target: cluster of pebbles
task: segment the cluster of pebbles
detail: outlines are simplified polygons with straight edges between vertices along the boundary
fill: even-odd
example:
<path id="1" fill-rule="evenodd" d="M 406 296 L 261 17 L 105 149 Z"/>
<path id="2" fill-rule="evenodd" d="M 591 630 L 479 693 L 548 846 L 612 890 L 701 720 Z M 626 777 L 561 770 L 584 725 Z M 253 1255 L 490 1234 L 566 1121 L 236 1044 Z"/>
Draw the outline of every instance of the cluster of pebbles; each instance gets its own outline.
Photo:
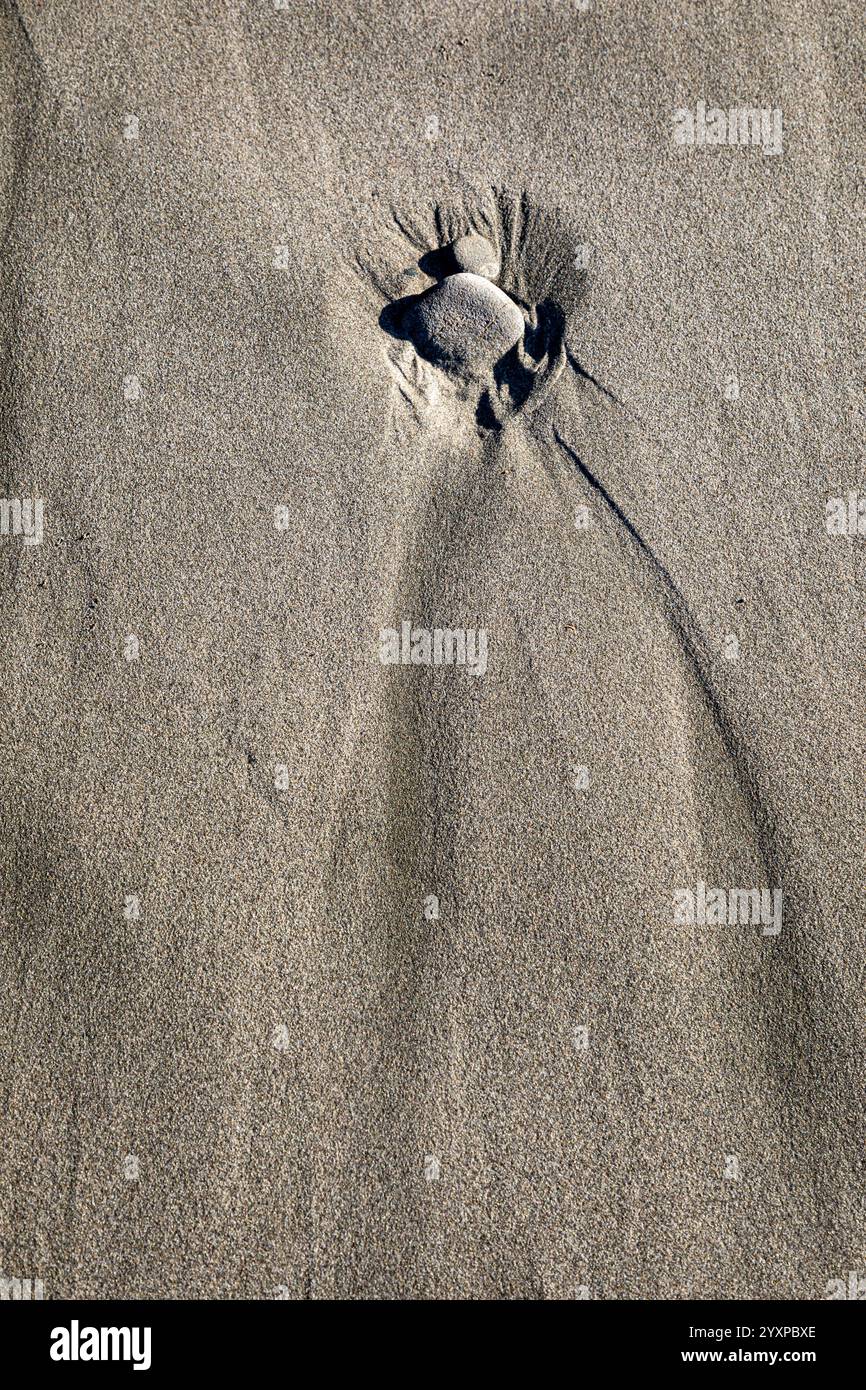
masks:
<path id="1" fill-rule="evenodd" d="M 459 376 L 480 379 L 488 375 L 493 365 L 521 340 L 525 326 L 523 314 L 517 304 L 494 282 L 500 271 L 499 256 L 490 241 L 476 233 L 458 239 L 451 248 L 454 271 L 418 299 L 406 313 L 404 327 L 423 356 Z"/>

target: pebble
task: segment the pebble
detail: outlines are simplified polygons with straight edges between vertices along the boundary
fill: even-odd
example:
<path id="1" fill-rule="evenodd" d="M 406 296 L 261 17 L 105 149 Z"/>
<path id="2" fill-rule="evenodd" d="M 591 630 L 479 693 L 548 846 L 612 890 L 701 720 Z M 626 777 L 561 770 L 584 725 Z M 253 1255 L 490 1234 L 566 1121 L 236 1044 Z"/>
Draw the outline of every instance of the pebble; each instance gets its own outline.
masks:
<path id="1" fill-rule="evenodd" d="M 473 273 L 462 272 L 447 277 L 412 306 L 403 322 L 419 352 L 430 359 L 473 376 L 484 373 L 522 338 L 525 325 L 522 313 L 514 301 L 490 280 Z"/>
<path id="2" fill-rule="evenodd" d="M 500 272 L 500 261 L 497 251 L 488 239 L 478 234 L 468 234 L 459 238 L 453 243 L 452 252 L 458 271 L 472 273 L 491 280 L 496 280 Z"/>

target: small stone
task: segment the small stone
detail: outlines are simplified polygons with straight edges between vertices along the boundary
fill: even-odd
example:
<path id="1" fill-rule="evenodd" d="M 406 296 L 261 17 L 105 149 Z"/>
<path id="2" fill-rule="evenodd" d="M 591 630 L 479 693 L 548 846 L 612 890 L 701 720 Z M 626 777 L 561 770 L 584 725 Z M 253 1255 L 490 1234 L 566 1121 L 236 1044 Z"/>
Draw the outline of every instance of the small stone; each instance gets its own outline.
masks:
<path id="1" fill-rule="evenodd" d="M 453 243 L 452 250 L 455 263 L 459 272 L 468 272 L 495 281 L 500 274 L 500 262 L 498 254 L 491 242 L 486 238 L 478 234 L 468 234 L 459 238 Z"/>
<path id="2" fill-rule="evenodd" d="M 459 273 L 447 277 L 427 293 L 408 311 L 404 324 L 419 351 L 431 360 L 470 376 L 482 375 L 522 338 L 525 326 L 521 310 L 502 290 L 487 279 L 472 273 Z"/>

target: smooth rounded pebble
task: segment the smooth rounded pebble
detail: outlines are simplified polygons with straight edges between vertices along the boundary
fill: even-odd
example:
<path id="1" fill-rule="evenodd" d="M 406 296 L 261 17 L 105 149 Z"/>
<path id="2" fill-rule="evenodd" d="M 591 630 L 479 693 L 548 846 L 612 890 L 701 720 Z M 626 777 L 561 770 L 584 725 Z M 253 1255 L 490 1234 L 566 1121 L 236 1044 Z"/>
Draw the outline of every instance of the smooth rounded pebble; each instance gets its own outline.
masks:
<path id="1" fill-rule="evenodd" d="M 502 290 L 487 279 L 471 273 L 459 273 L 447 277 L 438 285 L 429 291 L 409 310 L 404 323 L 419 351 L 426 357 L 474 375 L 487 369 L 513 347 L 522 337 L 525 325 L 521 310 Z"/>
<path id="2" fill-rule="evenodd" d="M 452 251 L 458 271 L 472 273 L 491 280 L 497 279 L 500 272 L 500 259 L 492 243 L 481 234 L 468 234 L 459 238 L 453 243 Z"/>

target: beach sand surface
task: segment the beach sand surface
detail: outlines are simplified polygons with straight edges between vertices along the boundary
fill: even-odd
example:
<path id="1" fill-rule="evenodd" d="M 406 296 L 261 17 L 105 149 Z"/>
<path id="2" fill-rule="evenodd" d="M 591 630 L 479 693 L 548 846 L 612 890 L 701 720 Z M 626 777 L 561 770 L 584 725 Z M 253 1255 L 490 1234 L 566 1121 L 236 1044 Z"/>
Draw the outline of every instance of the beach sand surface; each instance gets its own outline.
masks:
<path id="1" fill-rule="evenodd" d="M 856 448 L 863 421 L 853 289 L 859 46 L 853 5 L 525 4 L 94 4 L 3 3 L 0 161 L 3 497 L 44 499 L 43 543 L 0 537 L 2 796 L 0 1275 L 40 1279 L 51 1298 L 823 1299 L 830 1281 L 864 1268 L 863 538 L 827 534 L 826 500 L 866 487 Z M 497 419 L 393 331 L 396 302 L 431 288 L 430 256 L 469 231 L 489 236 L 503 258 L 499 284 L 534 326 L 538 372 Z M 782 111 L 784 148 L 676 145 L 673 111 L 701 103 Z M 486 668 L 382 663 L 380 632 L 403 625 L 486 633 Z M 677 922 L 674 894 L 700 884 L 781 891 L 781 925 Z"/>

